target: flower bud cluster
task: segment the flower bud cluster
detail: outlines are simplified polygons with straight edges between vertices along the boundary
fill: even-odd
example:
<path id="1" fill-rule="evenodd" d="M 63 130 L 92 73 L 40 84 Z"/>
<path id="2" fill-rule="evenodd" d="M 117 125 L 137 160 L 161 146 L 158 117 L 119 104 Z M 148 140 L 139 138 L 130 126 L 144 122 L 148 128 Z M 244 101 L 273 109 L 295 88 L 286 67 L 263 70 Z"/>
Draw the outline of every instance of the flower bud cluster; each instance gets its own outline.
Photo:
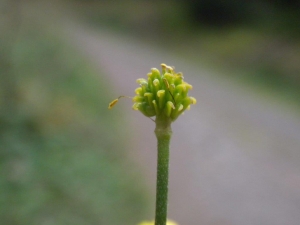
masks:
<path id="1" fill-rule="evenodd" d="M 173 68 L 164 64 L 161 64 L 162 68 L 162 72 L 155 68 L 152 68 L 150 73 L 148 73 L 148 79 L 142 79 L 144 78 L 137 79 L 137 83 L 141 86 L 135 90 L 136 95 L 133 99 L 133 109 L 141 111 L 145 116 L 150 117 L 163 115 L 171 118 L 172 121 L 175 121 L 178 117 L 181 114 L 187 109 L 189 109 L 191 104 L 196 104 L 196 99 L 192 97 L 188 96 L 188 91 L 192 89 L 192 85 L 191 85 L 184 81 L 182 73 L 175 73 Z"/>

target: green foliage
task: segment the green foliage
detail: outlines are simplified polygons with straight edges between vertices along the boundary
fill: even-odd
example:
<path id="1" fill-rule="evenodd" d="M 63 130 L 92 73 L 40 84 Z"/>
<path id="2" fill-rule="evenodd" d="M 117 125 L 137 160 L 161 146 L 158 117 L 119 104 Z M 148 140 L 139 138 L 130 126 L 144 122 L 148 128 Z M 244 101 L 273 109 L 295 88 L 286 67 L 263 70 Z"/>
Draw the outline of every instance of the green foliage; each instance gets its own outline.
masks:
<path id="1" fill-rule="evenodd" d="M 25 29 L 17 38 L 10 38 L 2 39 L 0 47 L 5 54 L 1 54 L 0 63 L 0 216 L 1 224 L 12 225 L 23 225 L 110 224 L 114 225 L 135 224 L 144 217 L 146 198 L 142 182 L 136 182 L 140 177 L 123 151 L 126 147 L 125 139 L 120 139 L 116 142 L 115 137 L 124 136 L 124 130 L 118 129 L 120 120 L 112 116 L 107 109 L 108 85 L 101 77 L 96 75 L 80 57 L 76 57 L 76 53 L 52 35 L 36 29 Z"/>

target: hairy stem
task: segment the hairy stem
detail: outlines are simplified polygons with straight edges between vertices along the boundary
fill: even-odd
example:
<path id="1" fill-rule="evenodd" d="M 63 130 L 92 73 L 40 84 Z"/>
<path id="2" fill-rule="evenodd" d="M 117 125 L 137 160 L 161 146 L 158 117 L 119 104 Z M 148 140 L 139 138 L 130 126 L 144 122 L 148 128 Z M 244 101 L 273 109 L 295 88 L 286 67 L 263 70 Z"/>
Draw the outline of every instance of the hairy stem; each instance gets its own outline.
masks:
<path id="1" fill-rule="evenodd" d="M 156 118 L 156 126 L 155 133 L 157 138 L 158 144 L 158 150 L 157 173 L 156 199 L 155 223 L 155 225 L 166 225 L 167 217 L 168 193 L 168 188 L 169 166 L 169 149 L 170 141 L 172 133 L 171 126 L 171 119 L 163 116 L 161 116 Z"/>

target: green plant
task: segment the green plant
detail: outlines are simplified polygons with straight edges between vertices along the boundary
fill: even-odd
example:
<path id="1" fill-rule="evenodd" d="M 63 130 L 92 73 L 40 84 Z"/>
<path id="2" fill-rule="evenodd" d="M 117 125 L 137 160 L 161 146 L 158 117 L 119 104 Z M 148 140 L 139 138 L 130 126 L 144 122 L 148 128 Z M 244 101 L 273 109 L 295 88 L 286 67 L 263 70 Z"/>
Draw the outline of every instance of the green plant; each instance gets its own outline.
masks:
<path id="1" fill-rule="evenodd" d="M 196 104 L 196 99 L 192 97 L 188 96 L 188 91 L 192 89 L 192 86 L 184 81 L 182 73 L 175 73 L 173 68 L 164 64 L 161 64 L 162 68 L 162 73 L 154 67 L 148 75 L 148 79 L 137 79 L 137 83 L 141 86 L 135 90 L 136 95 L 133 99 L 133 109 L 142 112 L 145 116 L 150 118 L 155 116 L 155 120 L 153 120 L 156 124 L 155 132 L 157 139 L 158 156 L 157 167 L 156 205 L 155 218 L 155 225 L 165 225 L 167 220 L 168 187 L 169 165 L 169 147 L 172 134 L 171 123 L 175 121 L 186 109 L 189 109 L 191 104 Z M 109 104 L 109 110 L 117 103 L 119 98 L 128 96 L 121 96 Z"/>
<path id="2" fill-rule="evenodd" d="M 137 170 L 120 146 L 126 146 L 125 138 L 116 143 L 113 135 L 124 136 L 124 132 L 116 127 L 122 122 L 119 115 L 112 115 L 103 107 L 110 93 L 108 87 L 108 81 L 99 76 L 100 70 L 96 74 L 87 61 L 55 34 L 32 24 L 31 27 L 23 27 L 16 43 L 8 45 L 9 39 L 0 39 L 0 49 L 6 49 L 0 57 L 0 191 L 0 218 L 1 224 L 12 225 L 22 225 L 53 224 L 57 225 L 70 224 L 75 225 L 84 224 L 88 225 L 97 224 L 130 225 L 137 222 L 144 217 L 147 200 L 146 192 Z"/>

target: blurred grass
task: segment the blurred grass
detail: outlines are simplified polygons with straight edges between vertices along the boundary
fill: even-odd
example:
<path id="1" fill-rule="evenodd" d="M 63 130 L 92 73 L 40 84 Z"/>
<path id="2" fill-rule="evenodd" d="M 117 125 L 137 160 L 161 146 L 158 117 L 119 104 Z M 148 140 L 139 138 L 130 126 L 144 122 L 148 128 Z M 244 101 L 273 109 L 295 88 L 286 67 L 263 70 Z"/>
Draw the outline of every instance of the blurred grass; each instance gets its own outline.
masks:
<path id="1" fill-rule="evenodd" d="M 109 84 L 91 68 L 89 64 L 62 40 L 58 39 L 55 34 L 42 27 L 32 24 L 15 30 L 1 25 L 0 58 L 0 191 L 0 224 L 12 225 L 71 224 L 109 224 L 116 225 L 135 224 L 143 218 L 147 209 L 147 195 L 140 174 L 126 154 L 125 150 L 128 146 L 124 129 L 118 129 L 124 124 L 121 115 L 111 114 L 107 109 L 108 99 L 112 99 L 110 93 Z"/>
<path id="2" fill-rule="evenodd" d="M 272 94 L 283 101 L 292 103 L 294 105 L 300 106 L 298 99 L 300 96 L 300 69 L 298 61 L 300 60 L 300 43 L 298 40 L 288 41 L 288 38 L 280 36 L 249 27 L 241 26 L 223 29 L 209 29 L 199 28 L 189 40 L 189 45 L 184 44 L 181 40 L 176 41 L 176 48 L 172 50 L 172 46 L 169 46 L 170 51 L 196 64 L 201 60 L 207 68 L 212 68 L 217 71 L 225 77 L 234 81 L 240 82 L 241 85 L 252 86 L 257 90 L 260 89 L 261 94 Z"/>
<path id="3" fill-rule="evenodd" d="M 216 27 L 199 23 L 191 23 L 187 6 L 183 1 L 116 1 L 112 2 L 106 1 L 67 1 L 70 8 L 90 24 L 102 27 L 104 26 L 141 39 L 149 43 L 157 45 L 168 52 L 198 65 L 200 61 L 206 68 L 212 68 L 229 79 L 240 82 L 241 85 L 252 86 L 260 89 L 262 94 L 273 95 L 285 102 L 289 102 L 300 107 L 300 69 L 299 65 L 300 55 L 299 21 L 296 17 L 296 13 L 287 9 L 271 7 L 265 4 L 255 3 L 250 4 L 252 8 L 253 14 L 247 22 L 230 26 Z"/>

